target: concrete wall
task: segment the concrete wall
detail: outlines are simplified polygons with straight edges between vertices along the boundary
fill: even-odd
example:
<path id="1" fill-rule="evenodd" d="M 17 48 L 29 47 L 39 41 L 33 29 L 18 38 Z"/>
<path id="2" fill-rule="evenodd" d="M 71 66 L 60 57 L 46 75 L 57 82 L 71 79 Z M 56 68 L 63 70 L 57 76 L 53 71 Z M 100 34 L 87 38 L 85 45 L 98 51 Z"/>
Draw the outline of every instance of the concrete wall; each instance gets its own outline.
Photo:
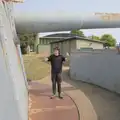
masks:
<path id="1" fill-rule="evenodd" d="M 81 40 L 77 40 L 77 49 L 79 49 L 83 47 L 90 47 L 94 49 L 103 49 L 103 44 L 101 43 L 89 41 Z"/>
<path id="2" fill-rule="evenodd" d="M 28 94 L 27 87 L 25 83 L 25 80 L 22 67 L 21 64 L 20 58 L 18 52 L 19 52 L 15 44 L 14 44 L 16 37 L 16 32 L 14 26 L 14 21 L 13 17 L 11 13 L 12 9 L 12 3 L 9 2 L 4 4 L 0 1 L 0 13 L 1 11 L 0 18 L 0 78 L 1 82 L 0 87 L 0 96 L 1 94 L 0 103 L 0 120 L 28 120 Z"/>
<path id="3" fill-rule="evenodd" d="M 72 79 L 79 80 L 86 82 L 95 84 L 102 87 L 118 93 L 120 93 L 120 55 L 117 54 L 116 50 L 97 50 L 93 51 L 79 52 L 74 52 L 71 54 L 70 61 L 70 75 Z"/>

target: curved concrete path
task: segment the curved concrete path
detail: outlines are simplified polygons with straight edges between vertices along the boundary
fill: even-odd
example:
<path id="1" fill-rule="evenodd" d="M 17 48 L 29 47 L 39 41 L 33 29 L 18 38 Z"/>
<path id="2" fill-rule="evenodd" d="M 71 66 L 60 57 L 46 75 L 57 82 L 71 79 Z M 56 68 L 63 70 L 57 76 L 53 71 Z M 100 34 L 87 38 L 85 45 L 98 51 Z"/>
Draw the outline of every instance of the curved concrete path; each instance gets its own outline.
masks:
<path id="1" fill-rule="evenodd" d="M 63 77 L 64 81 L 62 84 L 63 91 L 73 99 L 76 104 L 79 111 L 80 119 L 81 120 L 120 120 L 120 96 L 114 93 L 108 91 L 104 89 L 100 88 L 96 86 L 81 82 L 80 81 L 70 80 L 67 74 L 68 74 L 68 68 L 64 68 L 64 70 Z M 47 77 L 39 81 L 41 85 L 44 84 L 50 86 L 51 84 L 50 76 Z M 73 120 L 72 116 L 75 116 L 77 117 L 74 117 L 74 120 L 78 119 L 77 113 L 77 109 L 75 113 L 74 111 L 74 115 L 71 112 L 70 114 L 72 119 L 68 119 L 70 120 Z M 48 90 L 50 93 L 50 89 L 49 88 L 46 92 L 47 95 Z M 74 106 L 73 103 L 72 105 L 71 103 L 69 107 Z M 39 100 L 41 103 L 42 98 L 40 98 Z M 59 102 L 60 106 L 61 104 L 61 99 Z M 66 97 L 67 101 L 70 98 Z M 44 90 L 47 89 L 44 86 Z M 50 102 L 48 100 L 46 104 Z M 40 86 L 38 86 L 39 89 L 40 87 Z M 37 89 L 37 86 L 36 88 L 34 89 Z M 62 115 L 65 116 L 65 114 Z M 44 119 L 42 118 L 43 119 L 39 119 L 40 120 Z M 38 120 L 37 119 L 33 119 L 36 120 Z M 46 120 L 45 118 L 44 120 Z M 64 120 L 63 118 L 62 120 Z M 41 87 L 42 88 L 42 85 Z"/>
<path id="2" fill-rule="evenodd" d="M 35 82 L 30 82 L 29 87 L 30 87 L 29 90 L 29 120 L 79 120 L 79 116 L 78 111 L 76 106 L 72 100 L 68 95 L 64 94 L 64 99 L 58 99 L 57 97 L 53 99 L 50 99 L 51 93 L 51 86 L 47 84 Z"/>
<path id="3" fill-rule="evenodd" d="M 66 92 L 73 98 L 77 105 L 79 109 L 80 115 L 80 120 L 120 120 L 120 95 L 111 92 L 105 89 L 103 89 L 97 86 L 90 84 L 85 83 L 80 81 L 70 80 L 68 76 L 68 69 L 70 68 L 64 68 L 65 72 L 64 71 L 63 77 L 65 82 L 74 86 L 75 90 L 64 91 Z"/>

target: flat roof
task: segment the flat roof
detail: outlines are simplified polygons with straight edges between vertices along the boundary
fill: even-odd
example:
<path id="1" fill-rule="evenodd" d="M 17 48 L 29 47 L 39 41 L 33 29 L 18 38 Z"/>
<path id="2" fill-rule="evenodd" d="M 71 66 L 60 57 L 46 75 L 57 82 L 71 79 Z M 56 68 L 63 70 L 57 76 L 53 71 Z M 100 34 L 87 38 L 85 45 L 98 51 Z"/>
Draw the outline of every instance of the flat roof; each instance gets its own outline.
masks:
<path id="1" fill-rule="evenodd" d="M 88 41 L 95 42 L 103 44 L 104 42 L 97 40 L 95 40 L 87 38 L 76 36 L 72 37 L 65 38 L 57 41 L 50 42 L 50 44 L 62 42 L 69 40 L 80 40 L 78 39 Z"/>

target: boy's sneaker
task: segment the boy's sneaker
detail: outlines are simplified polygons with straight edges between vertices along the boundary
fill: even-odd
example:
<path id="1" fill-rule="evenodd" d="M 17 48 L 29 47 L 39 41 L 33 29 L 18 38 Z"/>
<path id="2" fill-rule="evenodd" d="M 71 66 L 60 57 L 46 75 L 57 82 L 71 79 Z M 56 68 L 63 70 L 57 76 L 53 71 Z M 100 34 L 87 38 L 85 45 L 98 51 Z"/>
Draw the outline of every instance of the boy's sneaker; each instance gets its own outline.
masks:
<path id="1" fill-rule="evenodd" d="M 49 98 L 53 99 L 57 96 L 55 95 L 53 95 Z"/>
<path id="2" fill-rule="evenodd" d="M 63 96 L 59 95 L 58 97 L 61 99 L 63 99 Z"/>

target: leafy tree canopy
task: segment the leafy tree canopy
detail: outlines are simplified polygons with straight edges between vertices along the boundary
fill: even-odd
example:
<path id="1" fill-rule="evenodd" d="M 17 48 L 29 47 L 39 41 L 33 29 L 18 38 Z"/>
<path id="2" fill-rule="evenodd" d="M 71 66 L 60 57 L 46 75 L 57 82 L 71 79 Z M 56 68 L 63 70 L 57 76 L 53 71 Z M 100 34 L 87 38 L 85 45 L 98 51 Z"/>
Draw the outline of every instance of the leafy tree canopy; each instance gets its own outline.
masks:
<path id="1" fill-rule="evenodd" d="M 78 30 L 72 30 L 71 33 L 72 34 L 83 37 L 85 37 L 84 33 L 82 32 L 84 31 Z"/>
<path id="2" fill-rule="evenodd" d="M 91 35 L 92 36 L 88 36 L 88 38 L 95 40 L 100 40 L 100 37 L 99 36 Z"/>
<path id="3" fill-rule="evenodd" d="M 18 36 L 20 40 L 21 43 L 28 43 L 29 45 L 33 45 L 37 34 L 33 33 L 31 34 L 19 34 Z"/>
<path id="4" fill-rule="evenodd" d="M 109 47 L 112 47 L 116 45 L 116 39 L 110 34 L 105 34 L 101 36 L 100 41 L 102 41 L 106 43 Z"/>

